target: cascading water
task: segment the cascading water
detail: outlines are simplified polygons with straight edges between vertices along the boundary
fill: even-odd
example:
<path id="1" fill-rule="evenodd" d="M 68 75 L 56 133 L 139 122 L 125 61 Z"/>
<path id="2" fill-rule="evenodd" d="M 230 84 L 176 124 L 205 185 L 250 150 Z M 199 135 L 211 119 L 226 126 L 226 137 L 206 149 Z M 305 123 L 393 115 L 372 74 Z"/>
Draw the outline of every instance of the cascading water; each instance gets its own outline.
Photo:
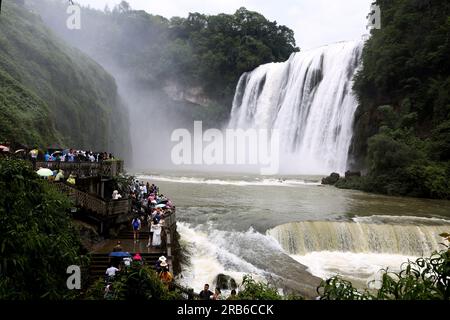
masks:
<path id="1" fill-rule="evenodd" d="M 268 234 L 277 240 L 286 252 L 295 255 L 304 255 L 311 252 L 327 251 L 361 253 L 388 254 L 394 254 L 410 256 L 426 256 L 437 250 L 442 249 L 441 243 L 442 239 L 438 234 L 448 231 L 450 226 L 449 222 L 435 225 L 391 224 L 359 222 L 308 221 L 283 224 L 268 231 Z"/>
<path id="2" fill-rule="evenodd" d="M 281 140 L 282 168 L 291 172 L 310 174 L 327 174 L 332 171 L 345 172 L 349 148 L 352 136 L 352 128 L 357 102 L 352 92 L 352 78 L 359 65 L 363 42 L 342 42 L 303 52 L 293 54 L 288 61 L 281 63 L 273 63 L 262 65 L 252 71 L 241 76 L 236 91 L 228 127 L 232 129 L 279 129 Z"/>
<path id="3" fill-rule="evenodd" d="M 338 274 L 362 287 L 375 279 L 375 287 L 379 286 L 382 273 L 380 270 L 387 268 L 391 271 L 398 271 L 401 265 L 408 260 L 413 260 L 421 256 L 429 256 L 434 252 L 445 248 L 439 244 L 443 241 L 439 234 L 447 231 L 450 226 L 449 221 L 440 219 L 428 219 L 415 217 L 373 216 L 372 217 L 354 218 L 352 222 L 324 221 L 311 221 L 295 222 L 281 225 L 267 231 L 267 235 L 277 240 L 285 252 L 298 262 L 308 267 L 309 272 L 316 276 L 325 279 Z"/>

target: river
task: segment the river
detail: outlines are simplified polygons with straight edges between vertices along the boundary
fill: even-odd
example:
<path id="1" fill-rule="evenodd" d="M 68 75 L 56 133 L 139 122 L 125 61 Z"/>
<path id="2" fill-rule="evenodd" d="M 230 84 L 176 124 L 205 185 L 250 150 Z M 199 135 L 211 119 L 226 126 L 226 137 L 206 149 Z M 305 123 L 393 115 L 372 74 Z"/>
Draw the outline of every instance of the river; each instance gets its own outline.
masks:
<path id="1" fill-rule="evenodd" d="M 269 279 L 283 289 L 291 289 L 311 293 L 311 288 L 317 284 L 318 279 L 308 275 L 324 278 L 339 274 L 361 287 L 379 276 L 379 269 L 387 267 L 391 270 L 398 270 L 400 264 L 408 259 L 429 254 L 434 250 L 441 248 L 438 234 L 450 230 L 450 201 L 445 201 L 384 196 L 320 185 L 320 176 L 295 176 L 271 177 L 235 174 L 178 172 L 169 174 L 162 173 L 140 175 L 139 179 L 147 180 L 158 185 L 162 193 L 171 198 L 177 207 L 178 230 L 182 241 L 189 250 L 190 261 L 183 269 L 181 282 L 200 291 L 204 283 L 213 284 L 218 273 L 228 274 L 239 282 L 244 274 L 251 274 L 258 279 Z"/>

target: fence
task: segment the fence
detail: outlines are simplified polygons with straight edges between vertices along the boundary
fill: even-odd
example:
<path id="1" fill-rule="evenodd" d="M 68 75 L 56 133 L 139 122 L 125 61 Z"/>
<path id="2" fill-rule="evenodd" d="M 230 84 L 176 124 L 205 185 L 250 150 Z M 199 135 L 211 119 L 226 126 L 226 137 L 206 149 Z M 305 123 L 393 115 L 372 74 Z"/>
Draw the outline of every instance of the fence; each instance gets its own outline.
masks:
<path id="1" fill-rule="evenodd" d="M 54 184 L 60 192 L 67 194 L 70 199 L 74 202 L 75 206 L 79 206 L 92 211 L 102 216 L 114 216 L 130 212 L 131 208 L 131 199 L 109 200 L 104 200 L 96 196 L 79 190 L 71 186 L 64 183 L 54 183 Z"/>
<path id="2" fill-rule="evenodd" d="M 110 160 L 112 161 L 94 162 L 67 162 L 53 161 L 49 162 L 41 161 L 36 162 L 36 169 L 41 167 L 44 168 L 48 168 L 52 170 L 57 170 L 61 169 L 66 173 L 72 173 L 80 177 L 95 176 L 100 175 L 113 177 L 123 173 L 124 166 L 124 162 L 121 160 Z"/>

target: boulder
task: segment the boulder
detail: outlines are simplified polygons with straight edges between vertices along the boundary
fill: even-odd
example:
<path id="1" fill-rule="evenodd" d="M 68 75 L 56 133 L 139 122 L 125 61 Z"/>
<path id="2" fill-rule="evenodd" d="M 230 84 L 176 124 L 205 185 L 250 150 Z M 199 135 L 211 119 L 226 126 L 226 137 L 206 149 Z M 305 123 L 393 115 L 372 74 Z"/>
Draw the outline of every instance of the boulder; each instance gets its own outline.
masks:
<path id="1" fill-rule="evenodd" d="M 235 289 L 237 288 L 237 284 L 235 280 L 230 276 L 223 274 L 218 274 L 215 281 L 216 287 L 217 287 L 222 290 L 224 289 L 227 290 Z"/>
<path id="2" fill-rule="evenodd" d="M 339 179 L 340 177 L 341 176 L 337 173 L 334 172 L 330 174 L 331 175 L 322 179 L 322 184 L 334 185 Z"/>

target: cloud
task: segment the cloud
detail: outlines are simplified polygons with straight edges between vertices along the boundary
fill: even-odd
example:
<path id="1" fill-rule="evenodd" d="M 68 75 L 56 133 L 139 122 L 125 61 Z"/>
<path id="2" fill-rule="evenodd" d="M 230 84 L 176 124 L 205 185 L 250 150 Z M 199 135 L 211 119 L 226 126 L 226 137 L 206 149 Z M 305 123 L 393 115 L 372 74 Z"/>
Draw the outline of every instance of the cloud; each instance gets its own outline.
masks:
<path id="1" fill-rule="evenodd" d="M 239 7 L 245 7 L 250 10 L 259 12 L 271 20 L 275 20 L 280 24 L 285 25 L 294 30 L 297 43 L 303 50 L 339 41 L 359 39 L 366 31 L 366 16 L 373 0 L 167 0 L 163 1 L 157 0 L 128 0 L 133 9 L 140 9 L 152 14 L 158 14 L 166 17 L 179 16 L 185 17 L 190 12 L 198 12 L 207 14 L 228 13 L 234 13 Z M 75 0 L 80 4 L 103 9 L 107 3 L 111 9 L 121 0 Z"/>

